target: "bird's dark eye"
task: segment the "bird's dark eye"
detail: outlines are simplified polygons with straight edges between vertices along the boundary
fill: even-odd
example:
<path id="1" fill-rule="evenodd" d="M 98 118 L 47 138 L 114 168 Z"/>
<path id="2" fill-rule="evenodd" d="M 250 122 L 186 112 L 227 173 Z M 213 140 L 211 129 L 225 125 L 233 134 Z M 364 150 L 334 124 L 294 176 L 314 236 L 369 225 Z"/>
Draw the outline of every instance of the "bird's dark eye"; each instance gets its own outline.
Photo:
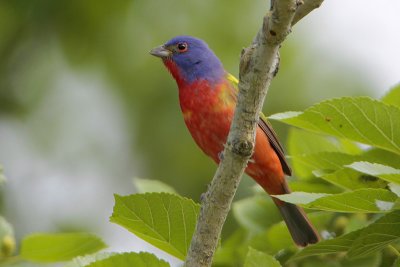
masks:
<path id="1" fill-rule="evenodd" d="M 182 42 L 177 44 L 177 48 L 179 52 L 186 52 L 188 48 L 188 46 L 186 42 Z"/>

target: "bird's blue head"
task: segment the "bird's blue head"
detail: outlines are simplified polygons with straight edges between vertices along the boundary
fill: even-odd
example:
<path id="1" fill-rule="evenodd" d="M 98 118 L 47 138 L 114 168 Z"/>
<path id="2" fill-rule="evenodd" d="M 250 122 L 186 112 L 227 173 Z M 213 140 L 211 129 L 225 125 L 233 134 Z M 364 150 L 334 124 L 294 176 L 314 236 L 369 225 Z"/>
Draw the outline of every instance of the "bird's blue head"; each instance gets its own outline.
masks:
<path id="1" fill-rule="evenodd" d="M 190 83 L 201 80 L 207 80 L 212 83 L 219 81 L 225 74 L 222 64 L 218 58 L 203 40 L 189 36 L 178 36 L 173 38 L 164 44 L 151 50 L 149 54 L 162 58 L 165 64 L 178 83 L 179 84 L 183 84 Z"/>

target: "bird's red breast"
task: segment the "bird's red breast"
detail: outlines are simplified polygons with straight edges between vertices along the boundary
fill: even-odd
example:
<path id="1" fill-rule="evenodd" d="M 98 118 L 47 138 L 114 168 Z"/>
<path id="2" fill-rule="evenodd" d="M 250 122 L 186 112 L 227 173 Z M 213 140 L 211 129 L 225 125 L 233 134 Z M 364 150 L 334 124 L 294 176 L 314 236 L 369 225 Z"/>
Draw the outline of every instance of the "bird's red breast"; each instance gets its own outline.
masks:
<path id="1" fill-rule="evenodd" d="M 219 154 L 223 151 L 227 138 L 234 113 L 236 102 L 236 98 L 235 89 L 230 81 L 224 78 L 217 83 L 212 85 L 206 80 L 197 81 L 190 84 L 181 83 L 179 86 L 179 96 L 180 104 L 185 122 L 194 140 L 201 149 L 216 162 L 219 163 Z M 258 127 L 256 134 L 256 142 L 255 149 L 246 169 L 246 173 L 255 179 L 264 189 L 268 188 L 268 193 L 273 194 L 279 194 L 286 193 L 282 187 L 284 180 L 284 176 L 279 158 L 273 150 L 265 133 Z"/>

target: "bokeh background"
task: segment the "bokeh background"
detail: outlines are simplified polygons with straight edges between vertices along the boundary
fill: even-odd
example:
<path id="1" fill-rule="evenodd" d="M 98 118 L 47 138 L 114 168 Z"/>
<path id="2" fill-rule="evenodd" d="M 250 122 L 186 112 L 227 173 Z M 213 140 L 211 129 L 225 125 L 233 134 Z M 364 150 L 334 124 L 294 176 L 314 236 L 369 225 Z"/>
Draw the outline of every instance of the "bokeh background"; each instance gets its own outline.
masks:
<path id="1" fill-rule="evenodd" d="M 8 181 L 1 190 L 1 213 L 13 224 L 18 239 L 31 232 L 80 230 L 93 232 L 103 237 L 113 251 L 138 250 L 158 251 L 119 227 L 108 222 L 113 206 L 113 193 L 128 194 L 135 192 L 133 177 L 159 179 L 171 185 L 181 194 L 198 200 L 217 167 L 200 152 L 191 139 L 181 117 L 175 83 L 157 58 L 150 57 L 147 51 L 176 35 L 185 34 L 197 36 L 205 40 L 220 58 L 229 72 L 237 75 L 240 50 L 250 43 L 257 31 L 268 5 L 267 1 L 194 0 L 190 1 L 118 0 L 111 1 L 81 0 L 0 0 L 0 161 Z M 379 97 L 400 80 L 400 16 L 400 2 L 392 0 L 373 1 L 369 0 L 340 1 L 326 0 L 323 6 L 298 24 L 282 48 L 280 72 L 272 84 L 264 108 L 266 114 L 301 109 L 326 98 L 348 95 L 365 95 Z M 248 195 L 253 182 L 244 177 L 237 198 Z M 284 142 L 288 126 L 273 124 Z"/>

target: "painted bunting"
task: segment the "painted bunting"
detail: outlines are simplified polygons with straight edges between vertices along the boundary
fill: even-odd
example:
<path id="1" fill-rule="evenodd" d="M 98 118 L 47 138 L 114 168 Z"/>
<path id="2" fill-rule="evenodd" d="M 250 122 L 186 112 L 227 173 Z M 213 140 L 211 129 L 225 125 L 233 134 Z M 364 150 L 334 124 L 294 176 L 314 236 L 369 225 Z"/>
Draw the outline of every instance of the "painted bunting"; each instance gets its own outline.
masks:
<path id="1" fill-rule="evenodd" d="M 150 54 L 160 58 L 177 83 L 179 91 L 179 98 L 184 120 L 194 140 L 203 151 L 218 164 L 220 160 L 218 155 L 223 151 L 233 117 L 237 99 L 238 89 L 238 80 L 224 70 L 222 63 L 204 41 L 190 36 L 177 36 L 164 44 L 151 50 Z M 256 132 L 256 142 L 254 152 L 249 161 L 245 172 L 250 176 L 270 195 L 288 194 L 290 190 L 285 179 L 285 174 L 291 176 L 291 170 L 285 158 L 282 146 L 279 142 L 275 133 L 265 118 L 261 115 Z M 296 205 L 284 202 L 276 198 L 272 198 L 279 210 L 295 243 L 300 246 L 305 246 L 309 244 L 318 242 L 319 238 L 317 233 L 302 209 Z"/>

